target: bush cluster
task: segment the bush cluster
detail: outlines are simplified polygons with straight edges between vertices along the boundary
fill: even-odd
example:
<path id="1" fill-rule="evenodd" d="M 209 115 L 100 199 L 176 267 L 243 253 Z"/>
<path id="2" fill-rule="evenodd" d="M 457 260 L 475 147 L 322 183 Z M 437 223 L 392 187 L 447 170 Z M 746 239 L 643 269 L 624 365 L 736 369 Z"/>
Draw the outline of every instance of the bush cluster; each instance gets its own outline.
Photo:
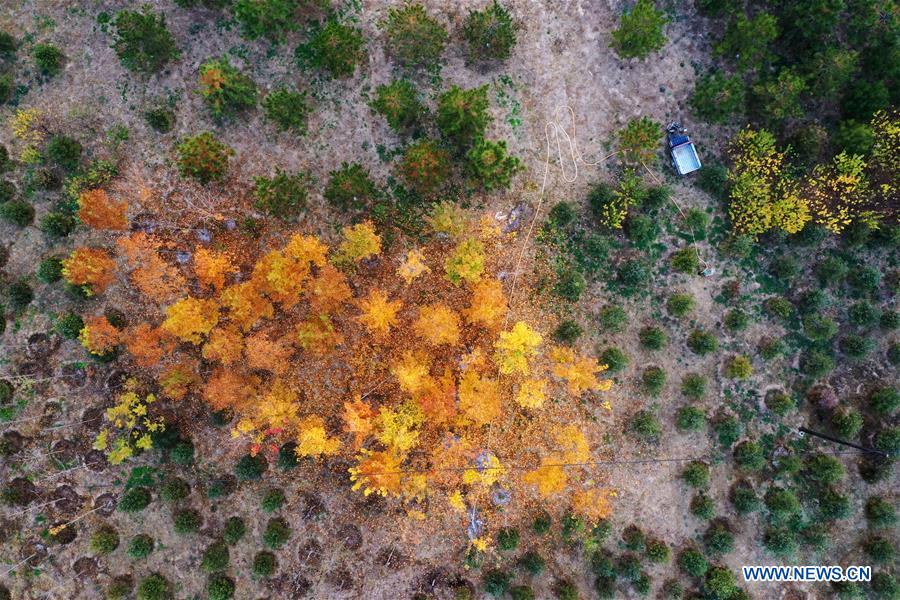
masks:
<path id="1" fill-rule="evenodd" d="M 74 171 L 80 164 L 83 151 L 83 146 L 79 141 L 69 136 L 63 135 L 54 135 L 48 142 L 45 150 L 48 161 L 56 165 L 65 171 Z"/>
<path id="2" fill-rule="evenodd" d="M 37 43 L 32 50 L 32 56 L 39 72 L 46 77 L 52 77 L 57 75 L 61 72 L 66 58 L 64 53 L 57 47 L 51 44 L 43 43 Z"/>
<path id="3" fill-rule="evenodd" d="M 450 174 L 450 155 L 436 140 L 423 139 L 408 146 L 404 152 L 399 165 L 399 171 L 402 177 L 413 190 L 424 195 L 431 195 L 439 191 L 445 184 Z"/>
<path id="4" fill-rule="evenodd" d="M 485 63 L 493 61 L 503 61 L 509 58 L 517 38 L 517 28 L 509 12 L 495 0 L 483 10 L 471 10 L 467 16 L 463 28 L 463 37 L 467 44 L 467 57 L 471 63 Z"/>
<path id="5" fill-rule="evenodd" d="M 179 501 L 187 498 L 190 493 L 190 485 L 184 480 L 177 477 L 169 477 L 162 485 L 160 489 L 160 497 L 165 501 L 170 503 Z"/>
<path id="6" fill-rule="evenodd" d="M 119 535 L 116 529 L 108 525 L 104 525 L 97 529 L 91 537 L 90 542 L 90 548 L 94 553 L 102 555 L 108 554 L 114 551 L 119 545 L 120 540 Z"/>
<path id="7" fill-rule="evenodd" d="M 275 573 L 277 566 L 277 561 L 275 555 L 270 552 L 264 551 L 259 551 L 254 557 L 252 565 L 252 571 L 254 576 L 259 577 L 268 577 Z"/>
<path id="8" fill-rule="evenodd" d="M 204 184 L 224 179 L 227 171 L 229 158 L 234 155 L 234 150 L 220 141 L 210 132 L 202 132 L 194 136 L 183 139 L 176 148 L 178 156 L 177 162 L 179 170 L 182 176 L 194 178 Z"/>
<path id="9" fill-rule="evenodd" d="M 207 547 L 202 556 L 201 561 L 201 568 L 208 573 L 212 573 L 223 570 L 228 566 L 229 560 L 229 551 L 228 546 L 222 541 L 218 541 Z"/>
<path id="10" fill-rule="evenodd" d="M 435 121 L 438 128 L 444 136 L 458 147 L 463 148 L 468 148 L 477 140 L 483 138 L 485 130 L 491 119 L 488 109 L 487 85 L 469 89 L 464 89 L 455 85 L 438 96 L 438 103 Z"/>
<path id="11" fill-rule="evenodd" d="M 408 3 L 399 8 L 391 8 L 383 25 L 387 38 L 388 51 L 404 68 L 425 68 L 432 69 L 437 67 L 449 37 L 446 28 L 427 12 L 423 5 L 418 3 Z"/>
<path id="12" fill-rule="evenodd" d="M 246 531 L 246 527 L 244 521 L 240 517 L 234 516 L 228 519 L 225 523 L 223 531 L 223 540 L 229 545 L 234 545 L 242 539 Z"/>
<path id="13" fill-rule="evenodd" d="M 693 296 L 687 293 L 676 293 L 669 297 L 666 304 L 668 312 L 673 316 L 679 318 L 685 317 L 694 309 L 695 303 Z"/>
<path id="14" fill-rule="evenodd" d="M 257 90 L 256 85 L 250 77 L 237 70 L 230 62 L 228 58 L 222 57 L 208 60 L 201 64 L 199 72 L 199 93 L 203 98 L 214 117 L 221 118 L 233 116 L 240 112 L 256 105 L 257 97 Z"/>
<path id="15" fill-rule="evenodd" d="M 280 131 L 290 131 L 298 135 L 306 134 L 308 121 L 311 111 L 306 92 L 300 92 L 292 91 L 286 88 L 278 88 L 266 95 L 262 102 L 264 113 L 267 119 L 273 122 Z"/>
<path id="16" fill-rule="evenodd" d="M 307 186 L 310 178 L 303 172 L 291 174 L 277 168 L 274 176 L 270 177 L 259 176 L 255 178 L 254 205 L 257 209 L 282 220 L 288 220 L 296 218 L 306 207 L 308 196 Z"/>
<path id="17" fill-rule="evenodd" d="M 657 397 L 661 393 L 666 381 L 666 374 L 665 370 L 657 366 L 646 367 L 642 374 L 642 383 L 644 391 L 652 397 Z"/>
<path id="18" fill-rule="evenodd" d="M 117 506 L 118 511 L 129 513 L 138 512 L 142 510 L 148 506 L 152 500 L 152 496 L 148 488 L 139 486 L 127 490 L 120 499 Z"/>
<path id="19" fill-rule="evenodd" d="M 153 573 L 142 579 L 138 587 L 137 596 L 137 600 L 165 600 L 171 597 L 171 585 L 163 576 L 157 573 Z"/>
<path id="20" fill-rule="evenodd" d="M 706 395 L 707 383 L 707 378 L 697 373 L 687 373 L 682 377 L 681 392 L 687 398 L 698 400 L 702 398 Z"/>
<path id="21" fill-rule="evenodd" d="M 368 170 L 358 163 L 350 164 L 343 162 L 340 169 L 329 172 L 329 181 L 325 188 L 323 195 L 328 202 L 335 208 L 341 211 L 355 210 L 360 211 L 371 205 L 379 196 L 379 189 L 371 178 Z"/>
<path id="22" fill-rule="evenodd" d="M 710 472 L 709 465 L 702 461 L 695 460 L 688 463 L 682 472 L 682 478 L 689 486 L 696 488 L 705 488 L 709 485 Z"/>
<path id="23" fill-rule="evenodd" d="M 718 341 L 713 334 L 702 329 L 697 328 L 692 331 L 687 340 L 688 348 L 695 353 L 702 356 L 715 352 L 718 348 Z"/>
<path id="24" fill-rule="evenodd" d="M 19 227 L 25 227 L 31 224 L 34 219 L 35 211 L 32 205 L 25 200 L 17 199 L 10 199 L 0 203 L 0 218 L 7 222 Z"/>
<path id="25" fill-rule="evenodd" d="M 125 10 L 118 12 L 114 21 L 115 37 L 113 47 L 123 65 L 129 70 L 146 73 L 153 73 L 161 70 L 166 63 L 178 56 L 178 49 L 174 38 L 166 26 L 165 15 L 155 13 L 146 5 L 141 11 Z"/>
<path id="26" fill-rule="evenodd" d="M 141 534 L 132 538 L 129 543 L 128 550 L 128 555 L 134 559 L 141 559 L 145 558 L 153 551 L 155 544 L 153 538 L 145 534 Z"/>
<path id="27" fill-rule="evenodd" d="M 34 292 L 26 279 L 21 279 L 11 283 L 6 286 L 6 300 L 13 311 L 19 313 L 26 309 L 34 298 Z"/>
<path id="28" fill-rule="evenodd" d="M 479 137 L 467 154 L 468 168 L 473 178 L 486 190 L 505 189 L 510 186 L 513 175 L 524 169 L 521 160 L 508 154 L 505 140 L 490 141 Z"/>
<path id="29" fill-rule="evenodd" d="M 247 38 L 252 40 L 264 37 L 274 43 L 282 42 L 285 38 L 286 34 L 297 29 L 300 23 L 299 12 L 302 6 L 314 6 L 318 3 L 314 1 L 304 2 L 297 0 L 235 0 L 233 8 L 233 12 L 235 19 L 240 25 L 243 35 Z M 200 0 L 205 6 L 220 7 L 230 4 L 231 0 Z M 184 0 L 195 4 L 199 0 Z"/>
<path id="30" fill-rule="evenodd" d="M 353 75 L 357 66 L 366 58 L 365 40 L 360 29 L 346 25 L 333 18 L 329 18 L 322 26 L 315 28 L 308 41 L 298 46 L 296 50 L 296 55 L 301 65 L 308 65 L 323 71 L 333 78 L 349 77 Z"/>
<path id="31" fill-rule="evenodd" d="M 413 83 L 406 79 L 396 79 L 390 83 L 379 85 L 375 91 L 375 95 L 370 104 L 371 108 L 385 119 L 391 129 L 400 134 L 410 133 L 419 125 L 426 110 Z"/>
<path id="32" fill-rule="evenodd" d="M 174 531 L 179 534 L 184 535 L 196 532 L 202 524 L 202 518 L 199 512 L 193 509 L 182 509 L 175 512 L 173 516 L 174 526 Z"/>
<path id="33" fill-rule="evenodd" d="M 144 113 L 145 122 L 154 130 L 160 133 L 167 133 L 173 129 L 176 123 L 176 116 L 174 111 L 169 107 L 164 105 L 150 106 Z"/>
<path id="34" fill-rule="evenodd" d="M 623 14 L 618 28 L 612 32 L 613 42 L 610 44 L 621 58 L 645 58 L 650 54 L 661 49 L 666 44 L 666 39 L 663 29 L 668 20 L 665 13 L 656 9 L 653 0 L 638 0 L 631 10 Z"/>
<path id="35" fill-rule="evenodd" d="M 622 350 L 616 347 L 608 347 L 600 355 L 599 359 L 601 363 L 607 365 L 609 373 L 616 373 L 622 370 L 627 366 L 629 361 L 628 358 Z"/>
<path id="36" fill-rule="evenodd" d="M 662 433 L 662 426 L 655 414 L 646 410 L 641 410 L 634 414 L 630 420 L 629 425 L 629 431 L 640 441 L 647 443 L 657 443 Z"/>
<path id="37" fill-rule="evenodd" d="M 278 549 L 289 539 L 291 532 L 290 528 L 285 520 L 280 518 L 273 518 L 269 520 L 263 533 L 263 541 L 266 546 L 272 549 Z"/>
<path id="38" fill-rule="evenodd" d="M 642 328 L 639 333 L 639 339 L 641 346 L 649 350 L 660 350 L 666 346 L 667 340 L 665 333 L 661 328 L 653 326 L 647 326 L 649 327 Z"/>
<path id="39" fill-rule="evenodd" d="M 284 503 L 286 499 L 284 492 L 280 489 L 276 488 L 272 488 L 264 494 L 261 502 L 261 506 L 264 511 L 269 513 L 277 511 Z"/>

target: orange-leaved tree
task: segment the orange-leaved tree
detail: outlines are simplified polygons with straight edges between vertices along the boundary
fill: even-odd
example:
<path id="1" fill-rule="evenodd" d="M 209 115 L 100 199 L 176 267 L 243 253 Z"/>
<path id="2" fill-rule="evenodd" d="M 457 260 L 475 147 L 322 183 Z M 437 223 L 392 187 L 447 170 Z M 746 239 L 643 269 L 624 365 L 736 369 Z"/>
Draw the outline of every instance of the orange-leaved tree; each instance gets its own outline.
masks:
<path id="1" fill-rule="evenodd" d="M 112 255 L 103 248 L 81 247 L 75 249 L 63 262 L 62 276 L 71 284 L 80 287 L 89 295 L 101 294 L 115 279 L 115 272 L 116 264 Z"/>
<path id="2" fill-rule="evenodd" d="M 78 216 L 81 222 L 95 229 L 108 230 L 124 230 L 128 228 L 127 209 L 127 203 L 123 201 L 118 202 L 111 199 L 105 190 L 97 188 L 84 191 L 78 196 Z"/>
<path id="3" fill-rule="evenodd" d="M 84 326 L 79 334 L 79 339 L 84 347 L 92 354 L 98 356 L 105 356 L 116 350 L 122 339 L 122 333 L 110 323 L 108 319 L 104 316 L 96 316 L 85 319 Z"/>

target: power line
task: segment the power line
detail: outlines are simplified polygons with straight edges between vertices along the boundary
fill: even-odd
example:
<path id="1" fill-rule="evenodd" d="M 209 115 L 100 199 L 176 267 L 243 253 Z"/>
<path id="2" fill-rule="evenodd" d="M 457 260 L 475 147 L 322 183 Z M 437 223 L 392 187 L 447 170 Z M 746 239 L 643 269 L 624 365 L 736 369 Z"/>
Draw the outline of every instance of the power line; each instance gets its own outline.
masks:
<path id="1" fill-rule="evenodd" d="M 864 446 L 819 432 L 811 430 L 805 427 L 800 427 L 798 430 L 801 435 L 811 435 L 828 441 L 846 446 L 868 454 L 875 454 L 887 458 L 890 456 L 887 452 L 877 449 Z"/>

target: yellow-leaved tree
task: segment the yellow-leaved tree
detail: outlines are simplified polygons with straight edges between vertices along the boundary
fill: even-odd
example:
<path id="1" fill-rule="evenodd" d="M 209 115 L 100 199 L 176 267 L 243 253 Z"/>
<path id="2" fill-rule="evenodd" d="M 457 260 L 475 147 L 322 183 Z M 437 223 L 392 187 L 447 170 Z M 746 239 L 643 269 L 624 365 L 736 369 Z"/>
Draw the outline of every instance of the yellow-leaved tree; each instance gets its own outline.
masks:
<path id="1" fill-rule="evenodd" d="M 523 482 L 527 484 L 535 486 L 540 496 L 547 497 L 563 492 L 566 488 L 568 484 L 568 478 L 563 467 L 556 463 L 553 457 L 544 457 L 540 466 L 535 469 L 526 472 L 523 476 Z"/>
<path id="2" fill-rule="evenodd" d="M 157 400 L 153 393 L 142 397 L 135 390 L 135 380 L 126 380 L 125 385 L 125 392 L 118 396 L 114 405 L 105 410 L 105 423 L 94 440 L 92 446 L 95 450 L 104 451 L 110 464 L 116 465 L 131 457 L 136 451 L 149 450 L 152 446 L 152 434 L 163 431 L 165 427 L 164 420 L 160 417 L 151 415 L 151 410 Z"/>
<path id="3" fill-rule="evenodd" d="M 203 397 L 214 410 L 232 409 L 239 412 L 252 414 L 253 404 L 258 400 L 257 393 L 260 383 L 259 378 L 254 376 L 245 374 L 231 369 L 217 368 L 210 376 L 203 389 Z"/>
<path id="4" fill-rule="evenodd" d="M 399 301 L 389 301 L 385 292 L 378 289 L 372 289 L 367 298 L 359 300 L 358 305 L 362 312 L 357 318 L 371 333 L 378 335 L 385 335 L 397 322 L 397 315 L 403 303 Z"/>
<path id="5" fill-rule="evenodd" d="M 175 347 L 174 339 L 159 327 L 154 327 L 147 323 L 141 323 L 128 329 L 124 338 L 128 350 L 139 367 L 151 367 L 159 363 L 161 359 L 172 352 Z"/>
<path id="6" fill-rule="evenodd" d="M 191 390 L 199 385 L 200 381 L 198 370 L 198 364 L 196 360 L 183 358 L 175 362 L 167 365 L 157 378 L 157 382 L 162 392 L 163 396 L 175 400 L 182 400 Z"/>
<path id="7" fill-rule="evenodd" d="M 582 431 L 575 425 L 555 426 L 553 433 L 556 450 L 542 458 L 540 466 L 526 473 L 522 478 L 526 483 L 536 486 L 539 495 L 546 497 L 560 493 L 567 488 L 568 478 L 566 469 L 581 467 L 590 460 L 590 451 L 588 443 Z"/>
<path id="8" fill-rule="evenodd" d="M 250 368 L 269 371 L 277 375 L 281 375 L 287 372 L 290 367 L 290 363 L 294 350 L 288 338 L 278 338 L 265 331 L 259 331 L 245 339 L 244 353 L 247 364 Z"/>
<path id="9" fill-rule="evenodd" d="M 576 490 L 572 495 L 572 511 L 586 519 L 588 523 L 595 524 L 609 516 L 612 509 L 610 499 L 612 496 L 611 490 L 600 488 L 590 488 L 585 490 Z"/>
<path id="10" fill-rule="evenodd" d="M 322 314 L 311 317 L 296 326 L 297 341 L 303 350 L 318 355 L 326 355 L 343 342 L 344 338 L 336 328 L 328 315 Z"/>
<path id="11" fill-rule="evenodd" d="M 325 265 L 319 268 L 317 276 L 309 282 L 307 286 L 311 310 L 318 315 L 329 314 L 335 311 L 352 298 L 352 292 L 347 282 L 346 276 L 341 272 L 331 265 Z"/>
<path id="12" fill-rule="evenodd" d="M 185 297 L 166 309 L 166 319 L 161 326 L 164 331 L 182 341 L 198 345 L 202 342 L 202 337 L 209 333 L 216 325 L 219 319 L 219 307 L 216 300 Z"/>
<path id="13" fill-rule="evenodd" d="M 597 374 L 607 369 L 606 365 L 601 365 L 594 359 L 577 355 L 572 348 L 560 346 L 551 349 L 551 358 L 553 362 L 552 370 L 554 375 L 566 381 L 568 392 L 579 397 L 584 391 L 608 391 L 612 386 L 612 380 L 601 380 L 597 378 Z"/>
<path id="14" fill-rule="evenodd" d="M 456 388 L 455 381 L 449 369 L 445 368 L 443 374 L 434 377 L 430 376 L 424 379 L 421 387 L 415 395 L 415 400 L 423 412 L 428 423 L 437 426 L 450 422 L 457 412 L 456 401 Z"/>
<path id="15" fill-rule="evenodd" d="M 402 489 L 402 481 L 403 475 L 402 462 L 403 458 L 393 450 L 375 451 L 362 449 L 357 458 L 357 464 L 349 469 L 350 478 L 353 483 L 352 490 L 362 489 L 365 496 L 375 493 L 382 496 L 393 495 L 399 495 Z"/>
<path id="16" fill-rule="evenodd" d="M 302 264 L 306 264 L 310 263 L 320 268 L 325 267 L 327 263 L 327 259 L 328 247 L 320 240 L 316 236 L 293 234 L 284 249 L 285 254 Z"/>
<path id="17" fill-rule="evenodd" d="M 500 281 L 494 278 L 481 280 L 472 287 L 472 295 L 468 307 L 464 312 L 465 316 L 471 323 L 480 324 L 489 328 L 495 328 L 502 324 L 508 312 L 508 303 Z"/>
<path id="18" fill-rule="evenodd" d="M 340 440 L 328 436 L 323 419 L 317 415 L 311 415 L 301 419 L 297 426 L 298 432 L 296 440 L 297 445 L 295 451 L 298 457 L 306 457 L 326 455 L 331 455 L 337 453 L 340 447 Z"/>
<path id="19" fill-rule="evenodd" d="M 378 255 L 381 251 L 381 238 L 375 231 L 373 224 L 369 220 L 350 227 L 345 227 L 342 232 L 343 239 L 338 249 L 338 258 L 342 261 L 356 263 L 368 258 Z"/>
<path id="20" fill-rule="evenodd" d="M 433 233 L 444 235 L 454 239 L 460 237 L 465 233 L 468 219 L 464 210 L 455 202 L 444 200 L 434 205 L 427 219 L 429 225 Z"/>
<path id="21" fill-rule="evenodd" d="M 447 279 L 457 286 L 463 281 L 473 284 L 480 280 L 485 268 L 485 252 L 483 243 L 476 239 L 466 239 L 458 244 L 447 258 L 444 265 Z"/>
<path id="22" fill-rule="evenodd" d="M 296 421 L 298 408 L 298 395 L 294 387 L 288 382 L 281 378 L 276 378 L 256 408 L 252 419 L 259 430 L 283 430 Z"/>
<path id="23" fill-rule="evenodd" d="M 546 399 L 546 390 L 548 383 L 545 379 L 526 379 L 520 385 L 516 397 L 516 402 L 524 408 L 535 409 L 542 407 Z"/>
<path id="24" fill-rule="evenodd" d="M 345 402 L 343 416 L 346 431 L 354 435 L 354 447 L 358 448 L 373 430 L 375 426 L 374 419 L 377 414 L 371 406 L 362 400 L 361 396 L 357 395 L 352 402 Z"/>
<path id="25" fill-rule="evenodd" d="M 240 326 L 243 331 L 248 331 L 258 322 L 263 319 L 271 319 L 274 313 L 274 308 L 271 302 L 264 296 L 260 292 L 253 282 L 248 281 L 233 285 L 224 289 L 220 297 L 223 306 L 228 309 L 228 315 L 231 320 Z"/>
<path id="26" fill-rule="evenodd" d="M 407 401 L 392 409 L 382 407 L 376 419 L 378 432 L 376 437 L 384 446 L 395 451 L 400 455 L 404 455 L 418 443 L 419 433 L 419 427 L 422 423 L 423 415 L 417 404 L 411 401 Z"/>
<path id="27" fill-rule="evenodd" d="M 118 239 L 116 245 L 120 253 L 124 255 L 129 266 L 132 270 L 130 278 L 132 285 L 144 295 L 158 303 L 167 303 L 182 295 L 187 284 L 185 279 L 177 268 L 167 263 L 158 253 L 161 243 L 156 239 L 144 232 L 136 232 Z"/>
<path id="28" fill-rule="evenodd" d="M 407 285 L 411 284 L 414 279 L 430 271 L 430 269 L 425 263 L 425 258 L 421 251 L 413 249 L 408 251 L 407 255 L 404 261 L 398 269 L 397 274 L 405 281 Z"/>
<path id="29" fill-rule="evenodd" d="M 454 345 L 458 342 L 460 333 L 460 325 L 458 315 L 451 309 L 443 304 L 433 304 L 421 307 L 418 317 L 414 324 L 414 329 L 417 334 L 430 344 L 436 346 L 444 344 Z"/>
<path id="30" fill-rule="evenodd" d="M 140 304 L 146 315 L 123 334 L 104 321 L 90 319 L 82 336 L 90 350 L 104 353 L 124 343 L 135 362 L 150 372 L 165 397 L 178 400 L 196 392 L 215 410 L 232 409 L 239 414 L 230 434 L 248 440 L 250 453 L 277 453 L 285 441 L 295 442 L 297 456 L 322 459 L 337 455 L 350 462 L 348 475 L 354 489 L 394 497 L 409 516 L 422 519 L 428 506 L 465 511 L 468 506 L 491 506 L 490 496 L 523 484 L 534 485 L 542 496 L 578 492 L 582 503 L 595 496 L 594 485 L 571 477 L 559 463 L 589 461 L 590 447 L 578 424 L 581 405 L 572 396 L 609 389 L 611 382 L 599 378 L 605 367 L 571 347 L 543 348 L 541 307 L 530 307 L 528 321 L 514 318 L 495 266 L 515 257 L 516 245 L 507 243 L 494 216 L 467 220 L 446 206 L 435 213 L 434 227 L 444 229 L 439 239 L 371 260 L 382 253 L 380 236 L 369 221 L 344 229 L 341 244 L 333 251 L 317 237 L 293 232 L 285 245 L 253 251 L 253 243 L 223 231 L 214 248 L 196 248 L 193 265 L 175 264 L 167 256 L 177 232 L 123 234 L 116 245 L 131 270 L 131 285 L 166 308 L 163 315 L 150 314 L 160 307 Z M 537 465 L 526 463 L 531 454 L 499 460 L 494 453 L 500 449 L 515 454 L 524 437 L 552 440 Z M 250 272 L 235 283 L 230 275 Z M 485 547 L 490 535 L 476 538 Z M 447 500 L 425 504 L 427 498 Z"/>
<path id="31" fill-rule="evenodd" d="M 495 345 L 497 353 L 497 362 L 500 372 L 505 375 L 520 374 L 527 375 L 529 371 L 529 360 L 537 354 L 537 348 L 542 341 L 542 336 L 535 331 L 525 322 L 520 321 L 515 324 L 511 330 L 501 332 Z"/>
<path id="32" fill-rule="evenodd" d="M 226 327 L 218 326 L 211 330 L 207 341 L 204 345 L 202 351 L 202 356 L 206 359 L 212 361 L 217 361 L 226 366 L 234 364 L 241 360 L 243 356 L 244 339 L 239 331 L 231 327 Z"/>
<path id="33" fill-rule="evenodd" d="M 804 184 L 802 193 L 814 216 L 815 221 L 834 233 L 839 233 L 856 220 L 864 220 L 876 225 L 878 220 L 874 211 L 870 209 L 870 187 L 865 171 L 867 166 L 863 157 L 858 155 L 849 155 L 844 151 L 833 158 L 832 163 L 816 165 Z"/>
<path id="34" fill-rule="evenodd" d="M 734 228 L 743 233 L 757 236 L 777 227 L 791 234 L 800 231 L 811 218 L 808 203 L 798 195 L 797 184 L 788 174 L 784 153 L 777 149 L 774 136 L 766 130 L 757 130 L 747 127 L 736 134 L 730 143 L 729 152 L 733 165 L 728 174 L 730 190 L 729 217 Z"/>
<path id="35" fill-rule="evenodd" d="M 293 307 L 300 301 L 303 287 L 310 274 L 309 265 L 279 250 L 271 250 L 256 263 L 251 280 L 257 290 L 286 309 Z"/>
<path id="36" fill-rule="evenodd" d="M 414 394 L 421 390 L 425 384 L 429 376 L 430 365 L 429 358 L 423 352 L 417 352 L 407 351 L 403 356 L 392 368 L 392 373 L 396 378 L 402 390 L 410 394 Z"/>
<path id="37" fill-rule="evenodd" d="M 486 376 L 479 375 L 473 368 L 463 374 L 459 382 L 458 390 L 460 410 L 467 418 L 477 425 L 486 425 L 499 418 L 502 412 L 502 403 L 499 384 L 497 380 Z"/>

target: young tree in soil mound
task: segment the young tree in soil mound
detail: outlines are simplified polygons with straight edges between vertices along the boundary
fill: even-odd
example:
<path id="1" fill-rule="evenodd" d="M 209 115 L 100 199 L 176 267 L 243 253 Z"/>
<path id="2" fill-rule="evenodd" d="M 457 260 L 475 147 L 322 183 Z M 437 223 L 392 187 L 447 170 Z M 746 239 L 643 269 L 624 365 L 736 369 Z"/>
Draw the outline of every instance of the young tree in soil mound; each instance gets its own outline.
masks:
<path id="1" fill-rule="evenodd" d="M 369 221 L 346 227 L 335 248 L 314 236 L 289 231 L 284 245 L 260 254 L 237 232 L 220 231 L 215 251 L 198 246 L 189 264 L 167 278 L 180 292 L 159 305 L 154 288 L 141 287 L 132 273 L 131 284 L 144 299 L 143 320 L 128 327 L 146 333 L 123 340 L 130 354 L 155 376 L 163 403 L 197 393 L 215 410 L 231 409 L 240 415 L 231 432 L 250 446 L 245 461 L 278 462 L 283 443 L 292 442 L 296 458 L 316 460 L 340 455 L 350 463 L 348 482 L 354 490 L 393 498 L 415 518 L 430 510 L 456 512 L 464 523 L 469 511 L 530 494 L 570 506 L 574 513 L 595 522 L 609 513 L 608 491 L 577 473 L 593 456 L 578 398 L 609 390 L 613 382 L 599 378 L 606 367 L 573 346 L 553 346 L 539 330 L 553 331 L 533 307 L 521 306 L 528 319 L 517 319 L 498 273 L 515 245 L 488 216 L 477 220 L 441 205 L 431 221 L 434 235 L 420 247 L 385 252 L 380 234 Z M 152 263 L 161 248 L 183 245 L 182 233 L 162 230 L 154 235 L 136 231 L 120 237 L 116 247 L 131 261 Z M 151 402 L 132 388 L 120 406 L 122 420 L 134 421 L 134 407 Z M 196 374 L 201 356 L 212 369 L 207 378 Z M 477 527 L 469 534 L 483 547 L 488 541 Z M 142 449 L 117 442 L 120 455 Z M 524 446 L 543 448 L 539 453 L 524 453 Z M 158 422 L 136 420 L 148 428 Z"/>

